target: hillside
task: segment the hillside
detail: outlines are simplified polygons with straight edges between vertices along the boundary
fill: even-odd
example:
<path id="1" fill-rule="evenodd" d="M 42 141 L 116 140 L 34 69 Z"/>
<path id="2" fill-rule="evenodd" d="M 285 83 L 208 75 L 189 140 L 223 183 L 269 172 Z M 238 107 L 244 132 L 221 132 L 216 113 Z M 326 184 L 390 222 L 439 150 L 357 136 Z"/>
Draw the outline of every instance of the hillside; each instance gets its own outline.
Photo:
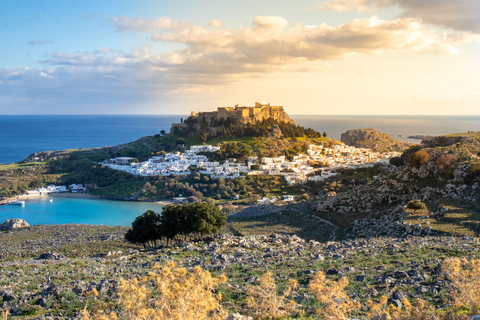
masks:
<path id="1" fill-rule="evenodd" d="M 190 271 L 197 265 L 211 272 L 215 277 L 225 273 L 227 281 L 218 288 L 223 295 L 222 306 L 229 313 L 248 313 L 246 300 L 248 286 L 258 285 L 260 277 L 267 271 L 272 271 L 274 280 L 282 289 L 289 280 L 295 279 L 300 284 L 289 296 L 296 304 L 296 311 L 293 318 L 303 318 L 298 315 L 302 313 L 310 319 L 320 319 L 315 310 L 321 306 L 309 291 L 309 285 L 317 271 L 324 271 L 327 279 L 334 282 L 345 276 L 349 284 L 345 290 L 346 294 L 361 305 L 352 313 L 357 317 L 364 316 L 370 308 L 368 300 L 379 301 L 384 294 L 390 303 L 396 303 L 403 298 L 413 301 L 418 298 L 437 306 L 445 305 L 452 290 L 452 282 L 446 281 L 441 269 L 446 266 L 445 261 L 453 257 L 479 258 L 478 248 L 478 238 L 453 238 L 439 236 L 413 237 L 406 239 L 378 238 L 322 243 L 300 238 L 295 235 L 270 233 L 262 235 L 235 236 L 228 233 L 216 236 L 212 241 L 160 247 L 148 250 L 123 242 L 122 238 L 126 228 L 77 225 L 60 226 L 36 226 L 7 233 L 0 232 L 0 265 L 2 272 L 0 310 L 9 310 L 12 315 L 26 317 L 21 319 L 77 319 L 79 312 L 85 308 L 89 310 L 99 301 L 115 305 L 118 295 L 119 279 L 141 278 L 151 273 L 155 264 L 165 265 L 172 261 Z M 97 292 L 96 297 L 89 294 L 94 288 Z"/>
<path id="2" fill-rule="evenodd" d="M 328 217 L 337 221 L 341 220 L 345 227 L 343 231 L 345 236 L 355 237 L 359 235 L 370 236 L 384 235 L 393 236 L 400 236 L 426 234 L 439 234 L 448 233 L 471 236 L 477 236 L 480 231 L 480 213 L 478 209 L 480 205 L 480 169 L 480 140 L 476 139 L 444 147 L 423 148 L 415 146 L 416 150 L 420 149 L 428 154 L 428 161 L 418 166 L 406 164 L 376 178 L 365 185 L 323 200 L 318 204 L 317 209 L 322 217 Z M 415 214 L 403 208 L 408 202 L 415 199 L 419 199 L 426 203 L 428 210 Z"/>

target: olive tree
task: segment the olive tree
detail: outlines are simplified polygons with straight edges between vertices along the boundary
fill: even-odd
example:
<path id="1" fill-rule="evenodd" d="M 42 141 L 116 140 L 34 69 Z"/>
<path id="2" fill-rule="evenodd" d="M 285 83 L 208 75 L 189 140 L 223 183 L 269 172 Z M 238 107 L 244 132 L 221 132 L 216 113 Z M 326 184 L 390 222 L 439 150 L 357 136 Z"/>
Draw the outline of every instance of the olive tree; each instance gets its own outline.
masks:
<path id="1" fill-rule="evenodd" d="M 145 248 L 149 242 L 156 246 L 156 241 L 162 239 L 162 234 L 160 226 L 160 215 L 151 210 L 147 210 L 145 213 L 137 217 L 132 224 L 132 228 L 125 233 L 125 240 L 126 240 L 132 243 L 142 244 Z"/>

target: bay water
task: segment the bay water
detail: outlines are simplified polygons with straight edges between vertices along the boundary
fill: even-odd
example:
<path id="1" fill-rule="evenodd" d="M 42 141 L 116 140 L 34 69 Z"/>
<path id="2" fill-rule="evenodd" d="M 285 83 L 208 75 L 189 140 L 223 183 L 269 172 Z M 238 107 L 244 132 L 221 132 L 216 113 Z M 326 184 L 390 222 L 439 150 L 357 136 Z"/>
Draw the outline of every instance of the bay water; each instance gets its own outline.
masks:
<path id="1" fill-rule="evenodd" d="M 25 205 L 0 205 L 0 224 L 9 219 L 22 219 L 26 221 L 31 225 L 46 224 L 85 224 L 119 226 L 130 226 L 136 217 L 148 210 L 152 210 L 160 214 L 163 206 L 157 203 L 149 202 L 128 202 L 96 199 L 68 198 L 54 197 L 41 197 L 25 200 Z"/>

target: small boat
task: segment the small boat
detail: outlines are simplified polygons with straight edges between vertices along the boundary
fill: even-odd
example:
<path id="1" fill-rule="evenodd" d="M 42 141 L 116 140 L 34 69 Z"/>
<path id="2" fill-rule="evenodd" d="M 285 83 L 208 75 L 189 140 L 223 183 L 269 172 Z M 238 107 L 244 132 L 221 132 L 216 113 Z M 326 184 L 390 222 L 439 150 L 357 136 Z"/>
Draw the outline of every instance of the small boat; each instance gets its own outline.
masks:
<path id="1" fill-rule="evenodd" d="M 53 199 L 49 199 L 49 202 L 53 202 Z"/>
<path id="2" fill-rule="evenodd" d="M 25 205 L 25 201 L 21 200 L 18 200 L 16 201 L 11 202 L 8 204 L 13 205 L 21 205 L 21 206 Z"/>

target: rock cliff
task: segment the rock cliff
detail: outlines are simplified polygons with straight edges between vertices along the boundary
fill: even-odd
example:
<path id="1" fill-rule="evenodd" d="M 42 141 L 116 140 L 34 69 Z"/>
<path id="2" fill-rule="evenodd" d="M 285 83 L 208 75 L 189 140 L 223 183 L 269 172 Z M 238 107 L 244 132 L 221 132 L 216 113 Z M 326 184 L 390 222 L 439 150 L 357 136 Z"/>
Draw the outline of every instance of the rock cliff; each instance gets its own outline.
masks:
<path id="1" fill-rule="evenodd" d="M 368 128 L 366 129 L 359 129 L 349 130 L 346 132 L 341 134 L 341 141 L 347 145 L 353 146 L 359 148 L 367 148 L 371 149 L 375 151 L 401 151 L 412 144 L 393 139 L 391 136 L 385 133 L 382 133 L 375 129 Z"/>

